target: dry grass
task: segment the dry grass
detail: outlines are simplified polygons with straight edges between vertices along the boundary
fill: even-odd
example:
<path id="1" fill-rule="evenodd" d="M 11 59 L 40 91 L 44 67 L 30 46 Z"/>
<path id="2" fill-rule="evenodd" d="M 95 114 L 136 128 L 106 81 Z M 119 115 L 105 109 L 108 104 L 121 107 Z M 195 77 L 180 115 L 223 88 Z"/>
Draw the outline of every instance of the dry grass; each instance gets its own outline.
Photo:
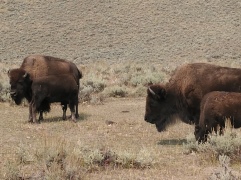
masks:
<path id="1" fill-rule="evenodd" d="M 143 119 L 145 108 L 145 102 L 146 84 L 154 80 L 156 75 L 163 70 L 162 66 L 154 67 L 150 65 L 131 63 L 127 65 L 102 63 L 78 66 L 84 73 L 80 95 L 83 99 L 79 107 L 80 117 L 78 123 L 60 120 L 62 111 L 60 105 L 53 105 L 50 113 L 44 116 L 45 120 L 40 125 L 27 123 L 28 107 L 24 105 L 16 106 L 12 102 L 0 104 L 1 121 L 1 157 L 2 161 L 0 162 L 2 179 L 36 178 L 59 179 L 205 179 L 213 176 L 219 168 L 218 157 L 223 154 L 216 152 L 234 147 L 229 138 L 218 141 L 219 149 L 211 144 L 207 150 L 197 151 L 202 148 L 193 141 L 194 137 L 193 133 L 194 127 L 180 122 L 171 127 L 165 133 L 158 133 L 153 125 L 146 123 Z M 240 168 L 240 160 L 233 161 L 235 153 L 224 154 L 231 157 L 231 163 L 228 168 L 238 173 Z M 166 71 L 158 75 L 162 82 L 167 81 L 170 74 Z M 8 78 L 6 73 L 1 73 L 2 82 L 8 87 Z M 140 79 L 145 76 L 152 77 L 147 82 L 144 78 L 137 84 L 132 82 L 134 78 Z M 0 67 L 6 72 L 9 67 L 18 67 L 10 64 Z M 217 173 L 226 175 L 220 169 Z M 183 169 L 183 164 L 189 165 Z M 110 98 L 112 97 L 123 97 L 121 98 Z"/>
<path id="2" fill-rule="evenodd" d="M 85 65 L 78 65 L 78 68 L 83 72 L 83 77 L 80 82 L 81 86 L 80 85 L 79 102 L 87 102 L 93 104 L 98 104 L 102 103 L 103 99 L 109 97 L 144 97 L 146 94 L 146 88 L 149 84 L 153 83 L 157 83 L 167 81 L 169 74 L 163 72 L 163 66 L 159 65 L 153 65 L 146 63 L 133 63 L 117 64 L 112 64 L 105 62 L 96 62 L 96 63 Z M 0 66 L 0 101 L 5 102 L 10 100 L 8 91 L 9 87 L 7 73 L 10 68 L 19 67 L 19 64 L 5 64 L 1 63 Z"/>
<path id="3" fill-rule="evenodd" d="M 158 133 L 153 125 L 144 122 L 143 117 L 145 102 L 145 98 L 117 99 L 111 99 L 107 98 L 102 105 L 80 105 L 81 117 L 77 123 L 61 120 L 61 107 L 58 105 L 53 105 L 52 111 L 44 117 L 46 119 L 40 124 L 31 124 L 27 123 L 28 107 L 14 106 L 4 103 L 0 104 L 1 121 L 1 163 L 0 161 L 2 179 L 28 178 L 67 179 L 76 179 L 80 178 L 85 179 L 194 179 L 205 179 L 210 176 L 217 166 L 217 161 L 208 161 L 201 155 L 197 153 L 185 154 L 185 147 L 182 145 L 187 143 L 186 138 L 187 134 L 193 134 L 193 126 L 180 123 L 171 126 L 169 130 L 163 133 Z M 236 169 L 240 167 L 240 163 L 235 163 Z M 183 164 L 189 164 L 184 169 Z"/>

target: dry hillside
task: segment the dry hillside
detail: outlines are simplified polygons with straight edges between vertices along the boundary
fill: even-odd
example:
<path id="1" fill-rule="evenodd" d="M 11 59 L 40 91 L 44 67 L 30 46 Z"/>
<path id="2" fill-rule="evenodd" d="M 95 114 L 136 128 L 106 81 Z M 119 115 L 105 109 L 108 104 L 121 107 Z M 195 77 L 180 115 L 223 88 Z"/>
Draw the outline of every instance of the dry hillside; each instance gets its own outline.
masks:
<path id="1" fill-rule="evenodd" d="M 134 1 L 128 0 L 102 0 L 98 1 L 58 0 L 45 1 L 37 0 L 2 0 L 0 4 L 0 15 L 1 17 L 0 28 L 1 33 L 0 60 L 6 62 L 21 61 L 26 55 L 34 53 L 51 55 L 68 59 L 80 63 L 85 63 L 102 60 L 106 60 L 110 62 L 135 61 L 154 61 L 159 63 L 163 63 L 167 66 L 176 65 L 176 62 L 203 61 L 208 61 L 212 62 L 221 61 L 233 62 L 241 59 L 241 2 L 237 0 L 186 0 L 182 1 L 178 0 L 152 0 L 146 1 L 138 0 Z"/>

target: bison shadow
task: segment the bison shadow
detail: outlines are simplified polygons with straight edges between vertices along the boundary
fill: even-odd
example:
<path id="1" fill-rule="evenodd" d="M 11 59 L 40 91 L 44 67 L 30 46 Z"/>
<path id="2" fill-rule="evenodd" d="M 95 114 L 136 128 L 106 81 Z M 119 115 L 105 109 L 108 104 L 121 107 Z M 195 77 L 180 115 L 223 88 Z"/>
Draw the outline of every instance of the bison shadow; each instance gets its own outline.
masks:
<path id="1" fill-rule="evenodd" d="M 163 139 L 165 140 L 161 140 L 156 144 L 161 145 L 180 145 L 187 144 L 187 140 L 185 139 Z"/>
<path id="2" fill-rule="evenodd" d="M 70 122 L 72 121 L 70 117 L 68 115 L 66 120 L 63 120 L 61 116 L 57 116 L 55 117 L 44 117 L 44 120 L 41 121 L 41 123 L 57 122 L 64 121 L 70 121 Z M 79 113 L 79 116 L 80 117 L 76 118 L 77 122 L 82 121 L 87 119 L 90 115 L 85 113 Z"/>

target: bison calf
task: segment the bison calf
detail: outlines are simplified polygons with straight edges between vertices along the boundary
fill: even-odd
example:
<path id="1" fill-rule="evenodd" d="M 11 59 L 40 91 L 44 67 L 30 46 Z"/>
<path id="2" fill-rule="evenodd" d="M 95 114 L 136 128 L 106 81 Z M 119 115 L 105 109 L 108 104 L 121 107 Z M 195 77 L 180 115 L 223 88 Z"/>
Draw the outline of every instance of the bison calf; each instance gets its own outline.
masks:
<path id="1" fill-rule="evenodd" d="M 195 128 L 195 138 L 200 142 L 206 142 L 208 134 L 213 130 L 217 133 L 218 127 L 219 125 L 220 129 L 220 132 L 218 133 L 222 134 L 222 131 L 225 126 L 225 121 L 228 117 L 231 121 L 231 125 L 235 128 L 237 128 L 241 127 L 241 93 L 232 92 L 214 91 L 205 95 L 202 100 L 201 103 L 200 109 L 201 109 L 199 121 L 199 125 Z"/>
<path id="2" fill-rule="evenodd" d="M 77 106 L 78 102 L 78 86 L 73 76 L 69 74 L 65 74 L 61 75 L 57 75 L 47 76 L 35 79 L 32 83 L 31 87 L 32 93 L 32 99 L 30 103 L 29 110 L 29 116 L 30 114 L 29 121 L 32 122 L 36 122 L 36 115 L 37 109 L 39 109 L 43 103 L 47 103 L 58 102 L 69 104 L 69 107 L 71 111 L 71 117 L 73 121 L 76 121 L 75 112 L 75 107 Z"/>

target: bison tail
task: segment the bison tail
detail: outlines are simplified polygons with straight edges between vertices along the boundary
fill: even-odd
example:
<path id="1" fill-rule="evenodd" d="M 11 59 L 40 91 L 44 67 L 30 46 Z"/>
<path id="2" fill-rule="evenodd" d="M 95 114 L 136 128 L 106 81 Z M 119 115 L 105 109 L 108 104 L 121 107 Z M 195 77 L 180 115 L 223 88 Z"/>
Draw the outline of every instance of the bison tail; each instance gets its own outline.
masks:
<path id="1" fill-rule="evenodd" d="M 80 72 L 78 68 L 77 71 L 78 69 L 78 74 L 80 80 L 83 76 L 81 70 Z"/>

